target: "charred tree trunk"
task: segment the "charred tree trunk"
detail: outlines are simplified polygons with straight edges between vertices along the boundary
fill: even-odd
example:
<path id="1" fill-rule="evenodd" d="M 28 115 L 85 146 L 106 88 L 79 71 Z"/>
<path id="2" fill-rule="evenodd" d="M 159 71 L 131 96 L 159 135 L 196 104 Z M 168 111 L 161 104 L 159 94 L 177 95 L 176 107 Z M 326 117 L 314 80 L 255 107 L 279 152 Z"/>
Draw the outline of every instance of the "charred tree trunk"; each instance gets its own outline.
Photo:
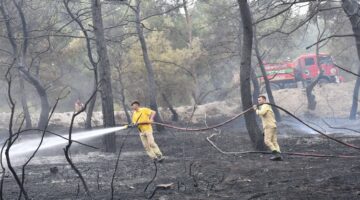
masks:
<path id="1" fill-rule="evenodd" d="M 264 79 L 265 86 L 268 97 L 268 99 L 271 104 L 275 104 L 275 102 L 270 85 L 270 82 L 267 76 L 265 69 L 264 64 L 261 57 L 258 46 L 258 42 L 256 34 L 256 26 L 254 26 L 254 32 L 255 30 L 254 39 L 254 47 L 256 55 L 262 75 Z M 279 111 L 276 107 L 272 107 L 273 111 L 274 111 L 275 117 L 277 121 L 281 121 L 281 116 Z"/>
<path id="2" fill-rule="evenodd" d="M 89 103 L 89 105 L 86 115 L 87 113 L 86 117 L 85 124 L 85 129 L 92 129 L 92 117 L 96 102 L 97 96 L 97 94 L 95 94 Z M 98 81 L 96 80 L 94 80 L 94 82 L 93 91 L 97 90 L 98 85 Z M 95 76 L 97 76 L 96 74 Z M 95 79 L 97 79 L 96 77 Z"/>
<path id="3" fill-rule="evenodd" d="M 28 33 L 26 19 L 21 6 L 14 1 L 13 2 L 17 10 L 21 20 L 22 32 L 23 36 L 22 51 L 19 52 L 18 46 L 15 39 L 15 34 L 12 27 L 10 23 L 10 17 L 7 13 L 5 9 L 4 3 L 5 2 L 1 1 L 0 10 L 2 15 L 4 19 L 9 19 L 4 21 L 5 23 L 7 34 L 8 39 L 12 47 L 13 55 L 17 62 L 17 67 L 20 73 L 28 82 L 34 86 L 39 96 L 41 105 L 41 110 L 40 117 L 38 123 L 38 129 L 42 129 L 46 126 L 48 119 L 50 108 L 47 95 L 46 90 L 42 85 L 39 79 L 32 75 L 25 66 L 28 43 L 29 34 Z"/>
<path id="4" fill-rule="evenodd" d="M 177 120 L 178 122 L 178 115 L 176 111 L 171 104 L 164 93 L 162 93 L 162 96 L 169 109 L 172 114 L 172 121 L 176 122 Z"/>
<path id="5" fill-rule="evenodd" d="M 32 127 L 31 118 L 28 107 L 27 99 L 25 90 L 25 86 L 23 76 L 22 78 L 21 73 L 19 73 L 19 85 L 21 94 L 21 102 L 23 109 L 25 120 L 25 126 L 26 128 L 30 128 Z M 19 62 L 20 60 L 20 64 L 18 64 L 18 67 L 21 66 L 21 63 L 25 62 L 25 58 L 27 50 L 28 44 L 28 40 L 27 38 L 28 34 L 26 22 L 24 14 L 21 7 L 14 1 L 13 1 L 16 7 L 21 18 L 22 23 L 23 37 L 24 35 L 23 46 L 22 56 L 21 59 L 17 61 Z M 15 48 L 14 51 L 15 53 L 17 48 Z"/>
<path id="6" fill-rule="evenodd" d="M 41 111 L 39 120 L 38 124 L 38 128 L 41 129 L 42 129 L 46 126 L 48 122 L 48 118 L 50 110 L 50 106 L 48 100 L 48 98 L 46 90 L 42 85 L 38 79 L 31 75 L 29 71 L 23 66 L 19 66 L 19 68 L 18 68 L 22 74 L 23 74 L 27 81 L 34 86 L 39 96 L 41 105 Z"/>
<path id="7" fill-rule="evenodd" d="M 25 90 L 25 86 L 24 81 L 22 76 L 20 76 L 19 79 L 19 86 L 21 98 L 21 102 L 23 109 L 25 120 L 25 128 L 28 129 L 32 127 L 32 123 L 31 118 L 29 111 L 27 100 L 27 98 Z"/>
<path id="8" fill-rule="evenodd" d="M 94 79 L 93 92 L 97 91 L 98 89 L 98 83 L 97 62 L 95 60 L 93 55 L 93 51 L 91 47 L 91 38 L 89 37 L 87 29 L 84 27 L 82 21 L 72 13 L 70 8 L 69 5 L 70 0 L 63 0 L 64 5 L 68 13 L 72 20 L 73 20 L 78 24 L 81 29 L 81 30 L 85 37 L 86 42 L 87 54 L 89 60 L 93 68 L 94 69 L 89 69 L 93 71 Z M 92 127 L 92 117 L 96 102 L 97 97 L 97 93 L 96 93 L 91 100 L 88 107 L 85 123 L 85 129 L 91 129 Z"/>
<path id="9" fill-rule="evenodd" d="M 251 79 L 253 87 L 253 93 L 252 97 L 253 101 L 253 104 L 257 104 L 257 100 L 260 93 L 260 87 L 256 74 L 254 69 L 252 67 L 251 72 Z"/>
<path id="10" fill-rule="evenodd" d="M 315 97 L 315 96 L 312 92 L 314 88 L 318 83 L 321 77 L 322 77 L 323 71 L 319 65 L 318 65 L 320 72 L 316 79 L 309 85 L 306 88 L 306 93 L 308 104 L 308 109 L 311 110 L 315 110 L 316 108 L 317 103 Z M 317 61 L 318 59 L 318 49 L 316 53 L 317 57 Z M 319 64 L 318 62 L 317 64 Z"/>
<path id="11" fill-rule="evenodd" d="M 123 82 L 121 68 L 122 63 L 120 60 L 119 66 L 117 68 L 118 74 L 118 78 L 120 89 L 120 98 L 121 104 L 125 113 L 127 120 L 127 121 L 130 125 L 131 121 L 131 117 L 128 111 L 126 104 L 125 92 L 125 88 Z"/>
<path id="12" fill-rule="evenodd" d="M 141 23 L 140 8 L 140 0 L 137 0 L 137 5 L 135 13 L 136 21 L 136 28 L 139 40 L 141 45 L 143 56 L 145 66 L 147 71 L 147 75 L 149 87 L 149 91 L 150 103 L 150 108 L 156 111 L 155 121 L 159 122 L 163 122 L 158 111 L 158 107 L 156 99 L 157 95 L 157 89 L 154 76 L 153 67 L 148 54 L 148 51 L 143 31 L 143 28 Z M 162 126 L 156 125 L 157 130 L 160 131 L 164 129 Z"/>
<path id="13" fill-rule="evenodd" d="M 360 20 L 360 16 L 358 15 L 358 11 L 360 8 L 360 6 L 358 2 L 354 0 L 342 0 L 343 4 L 342 5 L 343 9 L 347 15 L 351 23 L 353 31 L 355 37 L 357 52 L 359 60 L 360 60 L 360 25 L 359 27 Z M 354 89 L 353 96 L 352 105 L 350 113 L 349 119 L 356 119 L 356 115 L 358 108 L 359 91 L 360 85 L 360 78 L 358 77 L 357 77 Z M 359 66 L 358 74 L 360 74 L 360 68 Z"/>
<path id="14" fill-rule="evenodd" d="M 356 119 L 356 117 L 358 106 L 359 93 L 360 83 L 360 79 L 359 76 L 356 80 L 355 86 L 353 92 L 353 99 L 351 108 L 350 113 L 349 119 L 354 120 Z M 360 74 L 360 68 L 358 71 L 358 74 Z"/>
<path id="15" fill-rule="evenodd" d="M 311 84 L 306 87 L 306 94 L 308 102 L 308 109 L 311 110 L 315 110 L 317 102 L 316 101 L 315 96 L 312 92 L 314 88 L 319 82 L 322 77 L 324 72 L 319 61 L 319 42 L 317 42 L 316 47 L 316 63 L 318 67 L 319 73 L 317 77 Z M 316 22 L 318 33 L 317 41 L 319 41 L 322 37 L 325 32 L 325 28 L 321 34 L 320 32 L 319 23 L 318 25 L 317 16 L 316 18 Z M 325 25 L 326 27 L 326 24 Z"/>
<path id="16" fill-rule="evenodd" d="M 111 127 L 115 125 L 114 110 L 112 89 L 111 80 L 111 72 L 104 33 L 103 21 L 102 17 L 101 6 L 100 0 L 91 0 L 92 20 L 93 20 L 94 32 L 96 39 L 96 45 L 99 62 L 98 68 L 99 80 L 101 87 L 100 94 L 101 92 L 102 107 L 103 121 L 104 127 Z M 104 136 L 103 140 L 104 142 L 106 152 L 116 152 L 115 133 L 111 133 L 111 134 Z"/>
<path id="17" fill-rule="evenodd" d="M 251 61 L 252 43 L 253 35 L 251 14 L 249 6 L 246 0 L 238 0 L 239 8 L 241 14 L 241 18 L 243 30 L 243 34 L 240 69 L 240 88 L 243 111 L 244 110 L 252 107 L 251 88 L 250 82 L 251 76 Z M 260 129 L 257 124 L 256 119 L 255 112 L 246 112 L 245 115 L 245 119 L 246 127 L 248 131 L 249 135 L 254 147 L 259 150 L 265 150 L 262 133 Z"/>
<path id="18" fill-rule="evenodd" d="M 130 125 L 131 121 L 131 117 L 128 111 L 127 106 L 125 102 L 125 97 L 123 93 L 124 92 L 120 92 L 122 97 L 121 99 L 121 103 L 125 113 L 127 120 L 127 121 Z"/>
<path id="19" fill-rule="evenodd" d="M 186 25 L 188 40 L 188 44 L 191 49 L 192 46 L 192 21 L 191 16 L 188 11 L 187 2 L 186 0 L 183 0 L 183 6 L 185 14 L 186 21 Z"/>

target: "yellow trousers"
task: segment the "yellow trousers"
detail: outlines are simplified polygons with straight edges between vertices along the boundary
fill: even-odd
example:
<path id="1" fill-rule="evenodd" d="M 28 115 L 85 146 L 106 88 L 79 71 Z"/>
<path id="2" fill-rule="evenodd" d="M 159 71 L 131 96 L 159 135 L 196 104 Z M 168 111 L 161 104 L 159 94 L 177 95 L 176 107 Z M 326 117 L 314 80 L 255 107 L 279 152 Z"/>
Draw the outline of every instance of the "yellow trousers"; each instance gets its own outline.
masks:
<path id="1" fill-rule="evenodd" d="M 268 148 L 272 151 L 275 151 L 280 152 L 280 148 L 277 141 L 277 128 L 265 128 L 264 131 L 264 142 Z"/>
<path id="2" fill-rule="evenodd" d="M 152 131 L 148 132 L 141 132 L 140 134 L 140 138 L 141 140 L 145 150 L 148 155 L 151 159 L 154 159 L 160 156 L 162 156 L 162 154 L 158 146 L 155 142 Z"/>

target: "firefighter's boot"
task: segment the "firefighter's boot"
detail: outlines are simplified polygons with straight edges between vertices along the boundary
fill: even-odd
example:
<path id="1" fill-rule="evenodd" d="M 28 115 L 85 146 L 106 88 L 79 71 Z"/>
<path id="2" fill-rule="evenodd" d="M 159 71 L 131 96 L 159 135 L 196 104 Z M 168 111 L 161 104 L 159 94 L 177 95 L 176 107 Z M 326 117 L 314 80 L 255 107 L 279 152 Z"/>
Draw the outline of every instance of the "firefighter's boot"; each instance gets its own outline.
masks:
<path id="1" fill-rule="evenodd" d="M 274 150 L 275 151 L 272 151 L 273 156 L 270 157 L 270 160 L 275 161 L 283 161 L 283 157 L 281 156 L 280 152 L 278 152 Z"/>

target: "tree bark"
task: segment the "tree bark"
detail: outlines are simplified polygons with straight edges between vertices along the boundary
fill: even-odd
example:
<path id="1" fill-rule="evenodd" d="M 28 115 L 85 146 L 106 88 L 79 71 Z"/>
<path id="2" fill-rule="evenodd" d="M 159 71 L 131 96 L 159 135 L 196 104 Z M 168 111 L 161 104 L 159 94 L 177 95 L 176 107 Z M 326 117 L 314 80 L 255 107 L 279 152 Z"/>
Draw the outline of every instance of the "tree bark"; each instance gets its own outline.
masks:
<path id="1" fill-rule="evenodd" d="M 20 71 L 24 76 L 28 82 L 34 86 L 39 96 L 41 105 L 41 110 L 39 119 L 38 126 L 39 129 L 43 129 L 47 124 L 48 122 L 48 118 L 50 110 L 50 106 L 48 100 L 48 98 L 46 90 L 42 85 L 38 79 L 31 75 L 29 71 L 23 66 L 19 66 L 19 68 L 18 68 Z"/>
<path id="2" fill-rule="evenodd" d="M 8 39 L 12 47 L 13 55 L 17 62 L 17 67 L 20 73 L 28 82 L 34 86 L 39 96 L 41 105 L 41 110 L 40 117 L 38 123 L 38 129 L 42 129 L 46 126 L 48 119 L 50 108 L 47 95 L 46 90 L 42 85 L 39 79 L 35 77 L 27 70 L 26 65 L 26 55 L 28 44 L 28 33 L 26 19 L 21 7 L 21 6 L 16 3 L 16 1 L 13 1 L 14 5 L 15 5 L 21 20 L 22 31 L 23 35 L 22 51 L 19 53 L 18 46 L 15 39 L 15 34 L 12 27 L 10 23 L 10 17 L 7 13 L 3 1 L 1 1 L 0 10 L 2 15 L 5 20 L 5 23 L 7 34 Z"/>
<path id="3" fill-rule="evenodd" d="M 172 114 L 172 121 L 176 122 L 177 120 L 178 122 L 178 115 L 176 111 L 171 104 L 164 93 L 162 93 L 162 96 L 169 109 Z"/>
<path id="4" fill-rule="evenodd" d="M 88 109 L 86 115 L 85 125 L 85 129 L 92 129 L 92 117 L 96 102 L 97 96 L 97 94 L 95 94 L 92 99 L 89 103 Z M 97 80 L 94 80 L 94 82 L 93 91 L 97 90 L 98 84 Z M 95 79 L 97 79 L 96 77 Z"/>
<path id="5" fill-rule="evenodd" d="M 102 107 L 103 121 L 104 127 L 111 127 L 115 125 L 113 98 L 111 80 L 111 70 L 107 50 L 105 38 L 100 0 L 91 0 L 92 20 L 93 20 L 94 32 L 96 39 L 96 47 L 99 60 L 98 71 L 99 77 L 99 81 L 101 85 L 101 91 L 100 89 L 102 103 Z M 103 139 L 104 144 L 106 152 L 116 152 L 115 133 L 110 133 L 112 134 L 105 135 Z"/>
<path id="6" fill-rule="evenodd" d="M 26 129 L 28 129 L 32 127 L 32 123 L 31 118 L 29 111 L 27 100 L 27 98 L 25 90 L 25 86 L 24 81 L 22 76 L 20 76 L 19 79 L 19 86 L 21 98 L 21 102 L 23 109 L 25 120 L 25 125 Z"/>
<path id="7" fill-rule="evenodd" d="M 317 77 L 311 84 L 306 87 L 306 94 L 308 102 L 308 109 L 311 110 L 315 110 L 317 104 L 315 96 L 312 92 L 314 88 L 319 82 L 322 77 L 324 72 L 321 66 L 321 64 L 319 60 L 319 42 L 316 43 L 316 62 L 319 72 L 318 76 Z M 319 24 L 316 16 L 316 23 L 318 31 L 318 34 L 317 41 L 319 41 L 322 37 L 325 32 L 325 28 L 321 34 L 320 31 Z M 319 6 L 319 4 L 316 5 Z"/>
<path id="8" fill-rule="evenodd" d="M 349 19 L 352 26 L 353 32 L 355 36 L 356 45 L 358 57 L 359 61 L 360 59 L 360 25 L 359 27 L 360 20 L 360 16 L 358 15 L 358 11 L 360 8 L 360 6 L 358 2 L 354 0 L 344 0 L 341 2 L 343 2 L 342 6 L 344 11 L 347 15 Z M 353 93 L 352 105 L 351 108 L 349 118 L 353 120 L 356 119 L 356 115 L 358 108 L 359 91 L 360 85 L 360 78 L 358 77 L 357 77 Z M 360 73 L 360 68 L 359 66 L 358 73 L 359 75 Z"/>
<path id="9" fill-rule="evenodd" d="M 141 13 L 140 6 L 140 0 L 136 0 L 137 6 L 135 14 L 136 20 L 136 28 L 139 39 L 141 45 L 143 56 L 145 67 L 147 71 L 148 84 L 150 103 L 150 108 L 154 110 L 157 114 L 155 116 L 155 121 L 159 122 L 163 122 L 162 121 L 161 117 L 158 111 L 158 107 L 156 99 L 157 95 L 157 89 L 154 76 L 153 67 L 149 57 L 146 43 L 141 22 L 141 18 L 140 13 Z M 165 128 L 159 125 L 156 125 L 157 130 L 160 131 L 164 129 Z"/>
<path id="10" fill-rule="evenodd" d="M 356 80 L 355 86 L 353 92 L 353 99 L 351 108 L 349 118 L 351 120 L 355 120 L 356 118 L 357 111 L 358 107 L 359 91 L 360 87 L 360 79 L 359 76 Z M 360 74 L 360 68 L 358 71 L 358 74 Z"/>
<path id="11" fill-rule="evenodd" d="M 251 61 L 252 43 L 253 35 L 251 14 L 249 6 L 247 1 L 243 0 L 238 0 L 239 9 L 241 14 L 241 18 L 243 30 L 243 38 L 241 55 L 240 72 L 240 88 L 243 111 L 244 110 L 252 107 L 251 89 L 250 85 L 251 73 Z M 259 150 L 265 150 L 262 133 L 260 129 L 257 124 L 256 119 L 255 112 L 251 111 L 246 113 L 245 114 L 245 119 L 246 127 L 248 131 L 249 135 L 254 147 Z"/>
<path id="12" fill-rule="evenodd" d="M 120 89 L 120 100 L 124 111 L 127 119 L 127 121 L 130 125 L 131 121 L 131 117 L 128 111 L 126 104 L 125 92 L 125 88 L 123 82 L 122 76 L 121 69 L 122 62 L 120 62 L 118 67 L 117 68 L 118 74 L 118 78 Z"/>
<path id="13" fill-rule="evenodd" d="M 25 126 L 26 128 L 30 128 L 32 127 L 31 118 L 28 107 L 27 99 L 25 89 L 24 91 L 25 87 L 23 78 L 20 74 L 19 81 L 19 85 L 21 94 L 21 102 L 23 109 L 25 120 Z M 24 14 L 21 7 L 15 2 L 17 1 L 13 1 L 17 9 L 21 19 L 22 23 L 23 36 L 24 36 L 23 44 L 22 59 L 21 58 L 20 62 L 25 62 L 25 58 L 27 50 L 28 44 L 28 34 L 26 22 Z"/>
<path id="14" fill-rule="evenodd" d="M 73 20 L 78 24 L 81 30 L 85 37 L 86 42 L 87 56 L 93 68 L 94 69 L 89 69 L 93 71 L 94 79 L 93 92 L 97 91 L 98 89 L 98 83 L 97 62 L 95 60 L 93 55 L 93 51 L 91 47 L 91 39 L 88 34 L 88 30 L 84 27 L 83 22 L 71 12 L 71 10 L 69 6 L 70 0 L 63 0 L 64 5 L 67 11 L 67 12 L 71 18 Z M 97 96 L 97 94 L 95 94 L 89 103 L 85 123 L 85 129 L 91 129 L 92 127 L 92 117 L 96 102 Z"/>
<path id="15" fill-rule="evenodd" d="M 183 6 L 185 14 L 186 21 L 186 25 L 188 38 L 188 44 L 191 49 L 192 46 L 192 21 L 191 16 L 188 11 L 187 2 L 186 0 L 183 0 Z"/>
<path id="16" fill-rule="evenodd" d="M 260 87 L 256 74 L 254 69 L 252 67 L 251 72 L 251 79 L 253 87 L 253 92 L 252 96 L 253 104 L 257 104 L 257 100 L 259 95 L 260 95 Z"/>

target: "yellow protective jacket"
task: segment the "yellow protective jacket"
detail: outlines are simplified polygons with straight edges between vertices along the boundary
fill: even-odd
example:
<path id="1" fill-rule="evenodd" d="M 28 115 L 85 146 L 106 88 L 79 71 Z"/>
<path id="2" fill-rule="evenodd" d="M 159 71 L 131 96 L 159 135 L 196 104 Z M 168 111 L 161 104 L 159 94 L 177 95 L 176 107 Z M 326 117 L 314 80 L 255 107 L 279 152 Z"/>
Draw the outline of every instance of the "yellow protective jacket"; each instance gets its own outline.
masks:
<path id="1" fill-rule="evenodd" d="M 266 104 L 262 104 L 256 111 L 256 114 L 259 115 L 262 121 L 263 127 L 264 129 L 269 128 L 276 128 L 276 121 L 273 110 L 272 109 L 270 105 Z"/>
<path id="2" fill-rule="evenodd" d="M 141 124 L 142 123 L 146 123 L 150 121 L 150 118 L 151 114 L 156 111 L 154 111 L 148 108 L 142 107 L 143 108 L 139 108 L 139 110 L 133 112 L 132 121 L 133 123 L 137 123 Z M 143 124 L 138 126 L 139 131 L 142 132 L 151 132 L 153 131 L 152 126 L 150 123 L 148 124 Z"/>

